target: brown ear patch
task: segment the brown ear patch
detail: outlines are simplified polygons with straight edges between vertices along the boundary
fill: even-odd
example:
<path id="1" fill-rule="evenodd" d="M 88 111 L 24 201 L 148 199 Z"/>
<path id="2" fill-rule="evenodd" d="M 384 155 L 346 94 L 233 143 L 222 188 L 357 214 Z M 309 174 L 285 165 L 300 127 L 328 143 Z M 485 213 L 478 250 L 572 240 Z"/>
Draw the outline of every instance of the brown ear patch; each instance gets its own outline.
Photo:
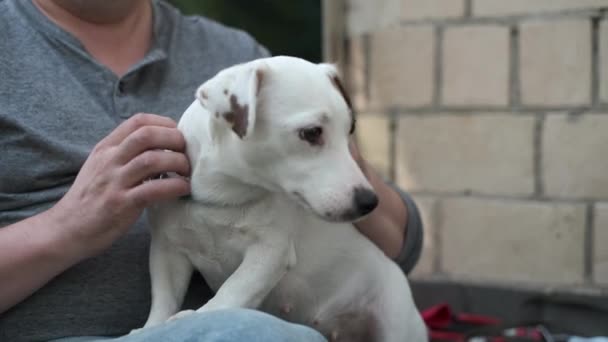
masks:
<path id="1" fill-rule="evenodd" d="M 349 134 L 353 134 L 355 130 L 356 124 L 356 119 L 353 112 L 352 103 L 340 80 L 340 78 L 336 75 L 331 75 L 330 78 L 332 82 L 332 83 L 338 90 L 341 94 L 345 101 L 350 111 L 351 119 L 351 126 L 349 132 Z"/>
<path id="2" fill-rule="evenodd" d="M 336 87 L 343 97 L 349 108 L 350 109 L 352 110 L 352 104 L 350 98 L 344 88 L 338 76 L 334 75 L 333 74 L 330 78 L 334 86 Z"/>
<path id="3" fill-rule="evenodd" d="M 242 139 L 245 135 L 247 130 L 248 122 L 248 105 L 239 105 L 236 95 L 232 94 L 230 97 L 230 111 L 222 114 L 226 121 L 232 124 L 232 130 Z"/>
<path id="4" fill-rule="evenodd" d="M 256 70 L 256 78 L 257 82 L 256 87 L 256 96 L 259 95 L 260 91 L 261 91 L 262 85 L 264 78 L 264 73 L 261 69 L 257 69 L 259 70 Z"/>

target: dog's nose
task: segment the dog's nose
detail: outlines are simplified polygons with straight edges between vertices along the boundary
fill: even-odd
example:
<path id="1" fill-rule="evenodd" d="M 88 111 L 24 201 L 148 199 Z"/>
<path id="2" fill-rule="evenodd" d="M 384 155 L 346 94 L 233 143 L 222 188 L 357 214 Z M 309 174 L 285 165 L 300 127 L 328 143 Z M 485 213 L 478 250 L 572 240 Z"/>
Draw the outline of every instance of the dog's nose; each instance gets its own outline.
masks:
<path id="1" fill-rule="evenodd" d="M 378 198 L 374 192 L 368 189 L 361 187 L 357 187 L 354 191 L 354 206 L 358 214 L 362 216 L 366 215 L 372 211 L 377 207 L 378 203 Z"/>

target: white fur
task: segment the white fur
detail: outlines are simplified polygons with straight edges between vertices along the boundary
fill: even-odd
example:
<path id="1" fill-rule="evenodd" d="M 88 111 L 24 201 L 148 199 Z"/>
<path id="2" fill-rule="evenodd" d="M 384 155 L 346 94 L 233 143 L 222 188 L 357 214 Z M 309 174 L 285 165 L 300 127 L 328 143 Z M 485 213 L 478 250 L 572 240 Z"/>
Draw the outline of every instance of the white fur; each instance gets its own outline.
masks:
<path id="1" fill-rule="evenodd" d="M 371 337 L 357 336 L 357 329 L 371 330 L 379 342 L 427 341 L 426 329 L 414 304 L 407 280 L 400 268 L 372 243 L 343 218 L 353 207 L 353 188 L 372 189 L 348 151 L 348 132 L 351 121 L 350 112 L 343 98 L 330 80 L 337 70 L 326 64 L 314 64 L 292 57 L 273 57 L 235 66 L 222 71 L 197 90 L 196 99 L 183 115 L 178 126 L 186 138 L 188 155 L 193 169 L 191 180 L 193 200 L 176 200 L 149 208 L 152 231 L 150 262 L 152 285 L 152 307 L 145 328 L 164 322 L 179 311 L 192 271 L 199 270 L 216 294 L 200 311 L 236 307 L 257 308 L 287 320 L 308 325 L 319 330 L 332 341 L 371 341 Z M 233 95 L 241 109 L 247 104 L 248 125 L 241 135 L 235 134 L 223 114 L 235 111 L 229 99 Z M 323 126 L 324 146 L 312 146 L 298 137 L 298 129 L 315 125 Z"/>

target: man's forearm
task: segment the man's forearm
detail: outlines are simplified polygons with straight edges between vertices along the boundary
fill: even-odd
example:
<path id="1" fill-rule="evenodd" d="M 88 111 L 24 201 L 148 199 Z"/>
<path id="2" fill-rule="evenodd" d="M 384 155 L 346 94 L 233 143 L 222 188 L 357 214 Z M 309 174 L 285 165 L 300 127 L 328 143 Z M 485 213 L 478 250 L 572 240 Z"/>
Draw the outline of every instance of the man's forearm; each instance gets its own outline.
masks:
<path id="1" fill-rule="evenodd" d="M 362 220 L 355 223 L 356 227 L 391 258 L 396 258 L 401 252 L 404 242 L 407 217 L 407 209 L 400 195 L 381 178 L 378 173 L 374 170 L 364 161 L 360 161 L 363 170 L 374 189 L 379 199 L 378 207 L 370 214 Z"/>
<path id="2" fill-rule="evenodd" d="M 0 229 L 0 314 L 29 296 L 57 275 L 82 259 L 79 254 L 68 241 L 68 237 L 61 236 L 55 220 L 51 218 L 52 214 L 48 211 Z"/>

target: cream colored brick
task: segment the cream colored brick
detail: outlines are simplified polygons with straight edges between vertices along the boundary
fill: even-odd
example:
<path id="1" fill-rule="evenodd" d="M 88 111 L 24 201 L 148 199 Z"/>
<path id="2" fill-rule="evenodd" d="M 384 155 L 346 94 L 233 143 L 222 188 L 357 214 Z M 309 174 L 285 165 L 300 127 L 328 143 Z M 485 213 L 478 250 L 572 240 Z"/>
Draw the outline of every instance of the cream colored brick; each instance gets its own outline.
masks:
<path id="1" fill-rule="evenodd" d="M 509 31 L 508 27 L 496 26 L 477 25 L 475 26 L 453 27 L 446 30 L 444 38 L 443 64 L 444 76 L 442 95 L 444 105 L 507 105 L 509 100 Z"/>
<path id="2" fill-rule="evenodd" d="M 514 15 L 519 14 L 526 14 L 544 12 L 551 12 L 563 10 L 582 9 L 604 7 L 608 7 L 608 0 L 473 0 L 473 14 L 476 16 Z"/>
<path id="3" fill-rule="evenodd" d="M 399 125 L 397 145 L 397 177 L 400 185 L 409 190 L 454 192 L 471 190 L 480 193 L 493 194 L 526 195 L 533 193 L 534 186 L 533 161 L 533 145 L 534 117 L 521 115 L 497 114 L 478 114 L 476 115 L 442 115 L 405 117 L 400 120 Z"/>
<path id="4" fill-rule="evenodd" d="M 443 200 L 440 211 L 442 226 L 442 265 L 445 272 L 460 277 L 469 277 L 497 281 L 534 282 L 539 283 L 579 283 L 583 282 L 585 206 L 576 204 L 559 204 L 553 203 L 506 201 L 482 199 L 455 198 Z"/>
<path id="5" fill-rule="evenodd" d="M 386 116 L 364 115 L 357 116 L 357 125 L 356 132 L 360 151 L 367 161 L 382 175 L 386 177 L 389 175 L 390 161 L 390 135 L 389 126 L 390 122 Z"/>
<path id="6" fill-rule="evenodd" d="M 591 101 L 591 25 L 589 20 L 575 19 L 577 20 L 563 20 L 531 22 L 521 25 L 520 60 L 521 96 L 523 104 L 530 105 L 545 105 L 549 106 L 564 105 L 585 105 Z"/>
<path id="7" fill-rule="evenodd" d="M 433 27 L 410 27 L 396 28 L 380 32 L 373 35 L 371 40 L 370 83 L 371 102 L 374 107 L 389 107 L 397 105 L 406 106 L 423 106 L 431 103 L 433 94 L 433 82 L 434 36 Z"/>
<path id="8" fill-rule="evenodd" d="M 398 23 L 400 12 L 400 0 L 379 0 L 375 1 L 363 0 L 346 0 L 346 19 L 347 33 L 350 35 L 357 35 L 377 31 L 392 25 Z"/>
<path id="9" fill-rule="evenodd" d="M 608 20 L 603 20 L 600 25 L 600 54 L 599 59 L 600 67 L 600 97 L 603 102 L 608 103 Z"/>
<path id="10" fill-rule="evenodd" d="M 419 260 L 415 267 L 410 274 L 414 277 L 422 277 L 431 275 L 434 271 L 434 261 L 437 249 L 435 240 L 436 228 L 435 210 L 437 201 L 435 198 L 426 196 L 414 196 L 414 200 L 419 210 L 424 229 L 423 246 L 422 252 Z"/>
<path id="11" fill-rule="evenodd" d="M 608 285 L 608 203 L 596 204 L 595 211 L 594 240 L 594 250 L 593 269 L 595 282 L 599 283 L 603 285 Z"/>
<path id="12" fill-rule="evenodd" d="M 602 114 L 588 114 L 571 118 L 566 114 L 549 114 L 546 119 L 544 126 L 542 144 L 542 167 L 545 192 L 548 196 L 570 198 L 608 198 L 608 158 L 604 157 L 608 147 L 608 115 Z"/>
<path id="13" fill-rule="evenodd" d="M 439 18 L 451 18 L 464 16 L 464 1 L 462 0 L 401 0 L 401 18 L 408 20 L 422 19 Z"/>

